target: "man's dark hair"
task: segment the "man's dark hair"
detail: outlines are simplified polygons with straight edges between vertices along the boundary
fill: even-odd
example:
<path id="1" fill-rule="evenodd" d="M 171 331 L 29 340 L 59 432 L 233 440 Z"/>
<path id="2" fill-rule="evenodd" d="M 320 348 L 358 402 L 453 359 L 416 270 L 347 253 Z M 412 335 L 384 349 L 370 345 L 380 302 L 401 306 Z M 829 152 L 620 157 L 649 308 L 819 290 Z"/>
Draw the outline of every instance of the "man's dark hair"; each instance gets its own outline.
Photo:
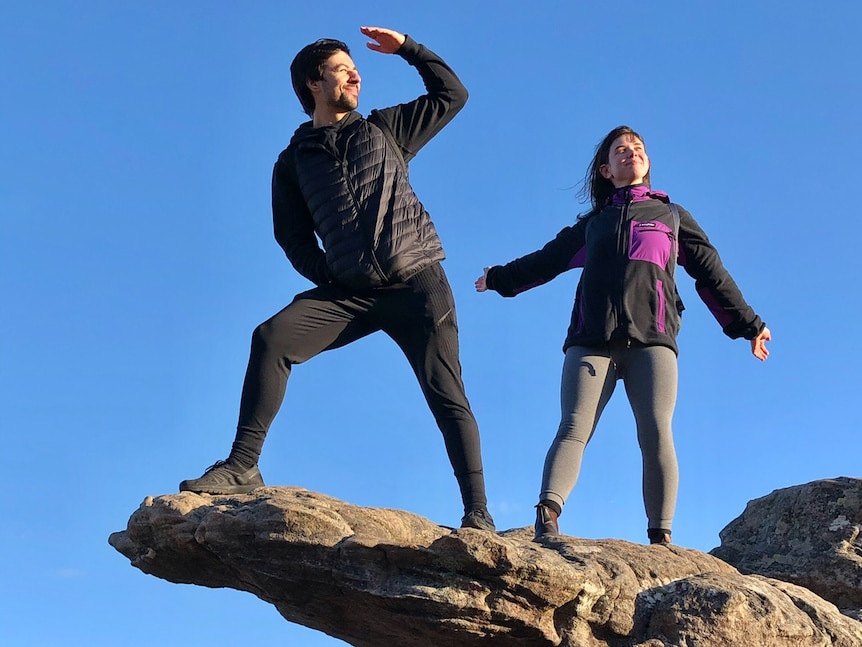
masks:
<path id="1" fill-rule="evenodd" d="M 293 88 L 302 106 L 303 110 L 307 115 L 312 116 L 315 108 L 314 100 L 310 90 L 307 85 L 307 81 L 317 81 L 322 79 L 324 63 L 335 53 L 342 51 L 350 55 L 349 47 L 343 42 L 333 39 L 320 39 L 302 48 L 295 57 L 290 66 L 291 77 Z"/>

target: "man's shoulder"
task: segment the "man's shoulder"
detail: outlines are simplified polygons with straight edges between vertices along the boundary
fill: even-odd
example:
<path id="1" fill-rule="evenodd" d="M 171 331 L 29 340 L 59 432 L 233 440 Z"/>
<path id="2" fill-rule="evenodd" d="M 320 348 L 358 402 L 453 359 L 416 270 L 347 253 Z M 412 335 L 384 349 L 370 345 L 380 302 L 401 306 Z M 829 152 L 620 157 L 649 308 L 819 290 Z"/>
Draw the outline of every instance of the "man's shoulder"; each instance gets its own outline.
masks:
<path id="1" fill-rule="evenodd" d="M 364 119 L 366 123 L 370 124 L 380 129 L 389 128 L 389 126 L 385 117 L 382 113 L 380 109 L 373 109 L 365 119 Z"/>
<path id="2" fill-rule="evenodd" d="M 293 165 L 294 153 L 296 145 L 292 142 L 279 153 L 276 159 L 275 166 L 282 166 L 286 164 Z"/>
<path id="3" fill-rule="evenodd" d="M 300 124 L 293 133 L 285 150 L 295 146 L 299 142 L 312 135 L 314 130 L 313 126 L 313 122 L 310 120 Z"/>
<path id="4" fill-rule="evenodd" d="M 313 134 L 313 126 L 312 121 L 306 121 L 298 126 L 287 145 L 279 154 L 275 164 L 281 164 L 287 162 L 292 164 L 294 152 L 299 143 Z"/>

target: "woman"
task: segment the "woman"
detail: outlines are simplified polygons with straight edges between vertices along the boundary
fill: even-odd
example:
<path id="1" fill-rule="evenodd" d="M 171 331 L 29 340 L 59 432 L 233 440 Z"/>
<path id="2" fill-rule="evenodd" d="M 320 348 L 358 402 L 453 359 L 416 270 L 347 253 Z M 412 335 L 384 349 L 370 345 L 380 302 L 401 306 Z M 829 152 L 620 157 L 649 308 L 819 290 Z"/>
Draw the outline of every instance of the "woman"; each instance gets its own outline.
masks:
<path id="1" fill-rule="evenodd" d="M 619 378 L 623 381 L 636 421 L 643 462 L 643 491 L 650 543 L 669 544 L 678 484 L 678 470 L 671 425 L 677 390 L 677 337 L 683 308 L 674 282 L 677 262 L 695 279 L 695 288 L 729 337 L 750 339 L 752 354 L 762 361 L 769 355 L 764 342 L 771 340 L 771 333 L 747 303 L 702 229 L 685 209 L 671 203 L 667 194 L 650 189 L 650 164 L 642 137 L 626 125 L 611 130 L 598 146 L 586 178 L 592 208 L 539 250 L 501 266 L 488 267 L 476 283 L 476 291 L 494 290 L 506 298 L 547 282 L 571 268 L 583 267 L 565 344 L 561 394 L 562 419 L 546 458 L 535 528 L 537 538 L 559 535 L 558 517 L 577 480 L 584 451 Z"/>

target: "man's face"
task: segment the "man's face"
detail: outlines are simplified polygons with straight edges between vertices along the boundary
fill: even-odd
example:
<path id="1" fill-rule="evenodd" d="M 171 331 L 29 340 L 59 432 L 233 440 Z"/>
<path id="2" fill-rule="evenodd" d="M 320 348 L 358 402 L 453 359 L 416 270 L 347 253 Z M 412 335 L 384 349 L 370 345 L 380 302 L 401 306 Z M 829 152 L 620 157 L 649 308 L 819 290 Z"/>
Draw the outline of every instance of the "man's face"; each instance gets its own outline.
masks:
<path id="1" fill-rule="evenodd" d="M 346 112 L 357 108 L 359 96 L 361 79 L 354 63 L 349 55 L 343 51 L 339 51 L 328 58 L 323 67 L 322 79 L 318 81 L 309 81 L 308 85 L 315 100 L 316 108 L 326 107 L 339 111 Z"/>

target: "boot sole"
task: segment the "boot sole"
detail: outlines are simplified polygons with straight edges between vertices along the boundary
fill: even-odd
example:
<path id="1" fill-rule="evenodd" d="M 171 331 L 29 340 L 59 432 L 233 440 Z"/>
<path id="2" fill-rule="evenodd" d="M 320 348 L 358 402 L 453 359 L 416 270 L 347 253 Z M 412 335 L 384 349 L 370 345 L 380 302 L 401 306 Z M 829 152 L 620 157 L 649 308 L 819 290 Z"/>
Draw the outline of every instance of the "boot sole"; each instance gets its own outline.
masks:
<path id="1" fill-rule="evenodd" d="M 264 484 L 237 486 L 209 487 L 199 487 L 189 486 L 181 482 L 179 489 L 181 492 L 185 491 L 200 494 L 224 495 L 237 494 L 246 494 L 259 487 L 264 487 Z"/>
<path id="2" fill-rule="evenodd" d="M 497 533 L 495 526 L 484 526 L 468 524 L 459 526 L 462 528 L 468 528 L 472 529 L 483 530 Z"/>

